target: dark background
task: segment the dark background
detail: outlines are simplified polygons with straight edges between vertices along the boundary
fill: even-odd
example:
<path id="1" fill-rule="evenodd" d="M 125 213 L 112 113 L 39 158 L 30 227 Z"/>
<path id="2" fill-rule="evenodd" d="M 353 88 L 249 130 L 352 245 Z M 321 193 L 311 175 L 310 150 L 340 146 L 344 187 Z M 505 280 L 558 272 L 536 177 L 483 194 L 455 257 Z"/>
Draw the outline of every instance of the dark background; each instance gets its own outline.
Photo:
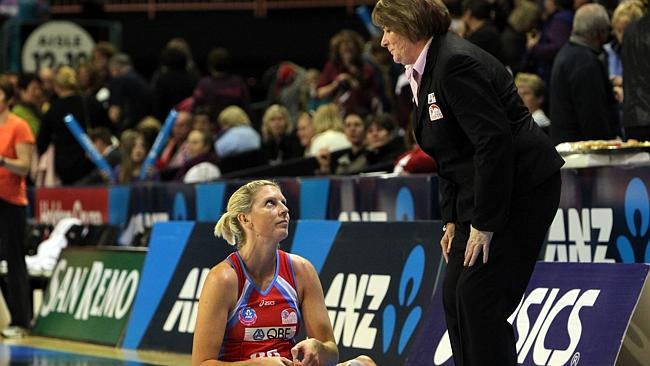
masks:
<path id="1" fill-rule="evenodd" d="M 154 19 L 149 19 L 146 13 L 107 13 L 94 19 L 121 22 L 122 30 L 121 49 L 132 57 L 136 69 L 149 79 L 157 67 L 160 53 L 168 40 L 174 37 L 183 37 L 190 44 L 195 61 L 201 72 L 205 72 L 205 60 L 209 51 L 214 47 L 225 47 L 230 51 L 233 71 L 243 76 L 251 88 L 254 102 L 264 98 L 264 89 L 260 85 L 260 79 L 266 69 L 282 61 L 292 61 L 304 67 L 322 68 L 328 57 L 329 39 L 338 31 L 344 29 L 353 29 L 367 39 L 369 35 L 360 19 L 354 14 L 348 14 L 345 8 L 317 8 L 313 9 L 279 10 L 270 10 L 264 18 L 256 17 L 252 11 L 160 12 L 156 13 Z M 88 19 L 87 15 L 80 14 L 75 16 L 53 16 L 52 19 L 69 20 Z"/>

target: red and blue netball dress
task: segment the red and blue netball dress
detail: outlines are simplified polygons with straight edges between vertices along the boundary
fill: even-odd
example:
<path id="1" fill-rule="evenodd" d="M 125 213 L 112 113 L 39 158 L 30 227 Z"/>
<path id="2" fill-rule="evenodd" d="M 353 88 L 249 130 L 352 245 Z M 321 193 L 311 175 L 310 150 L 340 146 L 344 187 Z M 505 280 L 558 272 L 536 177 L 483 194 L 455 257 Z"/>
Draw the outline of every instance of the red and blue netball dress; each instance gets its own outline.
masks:
<path id="1" fill-rule="evenodd" d="M 296 343 L 294 337 L 298 334 L 301 318 L 298 301 L 295 276 L 289 255 L 285 251 L 277 250 L 276 255 L 276 270 L 274 278 L 268 288 L 262 290 L 256 287 L 246 271 L 245 266 L 238 252 L 233 253 L 226 258 L 238 275 L 238 300 L 234 309 L 229 314 L 219 359 L 231 362 L 247 360 L 252 358 L 281 356 L 291 359 L 291 349 Z"/>

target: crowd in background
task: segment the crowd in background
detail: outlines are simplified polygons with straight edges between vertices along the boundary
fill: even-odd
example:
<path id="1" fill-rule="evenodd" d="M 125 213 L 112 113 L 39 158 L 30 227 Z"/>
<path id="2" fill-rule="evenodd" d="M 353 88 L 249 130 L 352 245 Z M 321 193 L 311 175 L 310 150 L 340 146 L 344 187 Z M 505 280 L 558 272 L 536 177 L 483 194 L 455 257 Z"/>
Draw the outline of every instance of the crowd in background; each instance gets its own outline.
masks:
<path id="1" fill-rule="evenodd" d="M 298 159 L 314 159 L 318 162 L 312 174 L 323 175 L 384 171 L 405 174 L 436 172 L 436 163 L 419 149 L 409 128 L 412 110 L 411 89 L 402 69 L 381 46 L 381 36 L 366 39 L 356 31 L 342 30 L 331 38 L 329 56 L 321 70 L 307 69 L 289 61 L 270 66 L 261 79 L 267 90 L 265 101 L 252 101 L 248 83 L 239 75 L 232 73 L 229 51 L 221 47 L 208 53 L 205 75 L 198 69 L 188 43 L 179 37 L 170 40 L 160 54 L 160 66 L 149 81 L 136 71 L 129 56 L 105 42 L 98 42 L 88 62 L 73 67 L 43 68 L 34 73 L 5 74 L 16 90 L 11 112 L 27 121 L 36 141 L 28 182 L 37 186 L 119 184 L 141 181 L 180 181 L 190 183 L 216 180 L 225 173 L 257 166 L 274 166 Z M 601 6 L 577 10 L 590 0 L 477 0 L 451 1 L 447 3 L 454 20 L 450 29 L 491 54 L 512 72 L 518 90 L 535 121 L 549 134 L 555 144 L 578 140 L 627 138 L 650 139 L 650 48 L 650 35 L 647 5 L 640 0 L 600 1 Z M 111 175 L 97 169 L 62 121 L 66 114 L 73 114 L 112 169 Z M 171 135 L 154 165 L 141 174 L 143 163 L 171 108 L 179 111 Z"/>

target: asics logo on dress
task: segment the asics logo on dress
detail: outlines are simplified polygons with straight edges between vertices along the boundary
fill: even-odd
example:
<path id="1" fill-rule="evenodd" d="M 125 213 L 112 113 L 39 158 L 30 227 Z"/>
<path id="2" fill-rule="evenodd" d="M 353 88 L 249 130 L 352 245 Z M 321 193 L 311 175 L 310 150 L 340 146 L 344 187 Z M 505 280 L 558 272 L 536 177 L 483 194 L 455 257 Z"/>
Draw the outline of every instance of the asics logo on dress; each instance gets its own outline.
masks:
<path id="1" fill-rule="evenodd" d="M 275 305 L 275 301 L 271 300 L 270 301 L 266 300 L 261 300 L 259 304 L 259 307 L 269 306 L 273 306 Z"/>

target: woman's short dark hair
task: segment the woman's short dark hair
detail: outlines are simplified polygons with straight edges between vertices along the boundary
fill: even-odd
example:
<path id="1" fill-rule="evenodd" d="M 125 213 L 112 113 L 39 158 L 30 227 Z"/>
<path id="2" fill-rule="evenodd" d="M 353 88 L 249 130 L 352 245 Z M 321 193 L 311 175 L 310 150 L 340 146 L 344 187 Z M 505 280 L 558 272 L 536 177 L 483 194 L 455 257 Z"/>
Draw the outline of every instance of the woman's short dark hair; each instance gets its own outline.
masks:
<path id="1" fill-rule="evenodd" d="M 371 125 L 375 125 L 380 128 L 388 131 L 389 132 L 393 132 L 397 127 L 397 123 L 395 118 L 391 114 L 387 113 L 380 113 L 382 114 L 368 116 L 366 125 L 368 129 Z"/>
<path id="2" fill-rule="evenodd" d="M 107 145 L 111 145 L 112 143 L 112 135 L 109 129 L 105 127 L 97 127 L 95 128 L 90 130 L 88 134 L 90 140 L 94 142 L 94 141 L 99 140 L 103 142 L 103 143 Z"/>
<path id="3" fill-rule="evenodd" d="M 229 71 L 230 67 L 230 57 L 229 52 L 227 49 L 219 47 L 211 50 L 208 55 L 207 60 L 207 67 L 210 73 Z"/>
<path id="4" fill-rule="evenodd" d="M 435 35 L 444 34 L 447 32 L 451 23 L 451 18 L 448 10 L 445 4 L 440 0 L 379 0 L 376 5 L 373 11 L 372 16 L 373 23 L 380 28 L 388 28 L 396 33 L 408 38 L 412 42 L 429 38 Z"/>
<path id="5" fill-rule="evenodd" d="M 473 17 L 477 19 L 488 20 L 492 19 L 493 4 L 485 0 L 464 0 L 462 4 L 464 11 L 470 10 Z"/>
<path id="6" fill-rule="evenodd" d="M 171 70 L 182 70 L 186 69 L 187 63 L 187 55 L 180 50 L 174 48 L 166 47 L 161 53 L 160 59 L 161 65 L 166 67 Z"/>
<path id="7" fill-rule="evenodd" d="M 35 81 L 40 84 L 41 82 L 39 78 L 33 73 L 21 73 L 18 78 L 17 87 L 20 90 L 26 90 L 33 81 Z"/>

